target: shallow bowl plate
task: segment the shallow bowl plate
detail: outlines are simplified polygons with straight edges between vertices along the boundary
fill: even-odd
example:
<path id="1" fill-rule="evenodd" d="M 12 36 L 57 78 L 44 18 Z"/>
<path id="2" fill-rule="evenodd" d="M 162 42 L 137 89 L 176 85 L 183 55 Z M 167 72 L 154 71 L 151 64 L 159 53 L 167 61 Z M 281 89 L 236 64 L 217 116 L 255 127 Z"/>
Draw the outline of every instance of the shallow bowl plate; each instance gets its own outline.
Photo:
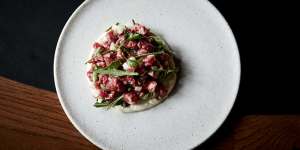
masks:
<path id="1" fill-rule="evenodd" d="M 233 35 L 227 23 L 218 11 L 207 0 L 192 0 L 186 1 L 176 0 L 89 0 L 83 3 L 74 13 L 66 24 L 58 41 L 54 63 L 54 73 L 56 89 L 63 109 L 73 124 L 86 138 L 99 147 L 106 149 L 142 150 L 189 149 L 201 144 L 219 128 L 229 113 L 234 103 L 238 91 L 240 76 L 240 63 L 238 49 Z M 116 111 L 109 111 L 98 109 L 93 106 L 95 99 L 93 98 L 86 79 L 86 67 L 84 63 L 89 55 L 91 44 L 109 26 L 117 22 L 126 23 L 132 19 L 145 25 L 163 37 L 175 52 L 180 61 L 181 70 L 178 82 L 173 92 L 166 101 L 155 107 L 145 111 L 134 113 L 124 113 Z"/>

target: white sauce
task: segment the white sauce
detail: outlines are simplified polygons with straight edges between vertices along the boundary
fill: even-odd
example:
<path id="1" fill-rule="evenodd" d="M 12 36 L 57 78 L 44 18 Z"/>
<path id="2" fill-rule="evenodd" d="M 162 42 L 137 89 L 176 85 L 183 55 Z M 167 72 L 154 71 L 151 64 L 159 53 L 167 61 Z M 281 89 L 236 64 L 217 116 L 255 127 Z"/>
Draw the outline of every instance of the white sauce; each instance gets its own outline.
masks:
<path id="1" fill-rule="evenodd" d="M 131 105 L 127 107 L 123 107 L 119 105 L 120 106 L 113 107 L 116 109 L 118 109 L 122 111 L 123 112 L 135 112 L 145 110 L 153 107 L 162 102 L 164 100 L 151 99 L 145 103 L 141 104 L 139 104 Z"/>

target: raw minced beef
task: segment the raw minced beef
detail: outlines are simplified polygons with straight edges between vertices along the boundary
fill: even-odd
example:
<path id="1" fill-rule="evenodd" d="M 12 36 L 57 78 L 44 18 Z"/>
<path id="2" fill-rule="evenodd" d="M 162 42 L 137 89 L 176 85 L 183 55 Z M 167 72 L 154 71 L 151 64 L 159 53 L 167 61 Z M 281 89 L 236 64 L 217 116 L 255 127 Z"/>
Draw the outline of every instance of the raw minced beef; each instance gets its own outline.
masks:
<path id="1" fill-rule="evenodd" d="M 173 55 L 168 47 L 161 38 L 150 31 L 150 29 L 133 21 L 133 25 L 130 27 L 125 26 L 118 23 L 109 28 L 99 41 L 97 41 L 92 45 L 93 49 L 93 53 L 91 57 L 87 62 L 90 68 L 87 73 L 88 78 L 93 84 L 98 93 L 96 107 L 111 107 L 115 105 L 120 105 L 124 107 L 137 104 L 142 101 L 153 98 L 161 99 L 167 96 L 168 88 L 163 82 L 169 78 L 167 77 L 177 72 L 173 59 Z"/>

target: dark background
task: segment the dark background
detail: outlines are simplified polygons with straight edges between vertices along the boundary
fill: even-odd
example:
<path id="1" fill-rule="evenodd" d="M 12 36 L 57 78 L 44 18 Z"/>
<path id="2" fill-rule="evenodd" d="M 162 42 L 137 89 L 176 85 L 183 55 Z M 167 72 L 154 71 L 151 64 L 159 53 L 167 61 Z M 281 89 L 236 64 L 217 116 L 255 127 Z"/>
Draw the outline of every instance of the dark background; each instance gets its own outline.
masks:
<path id="1" fill-rule="evenodd" d="M 296 45 L 299 40 L 296 22 L 300 18 L 296 10 L 292 6 L 297 6 L 290 3 L 277 3 L 273 1 L 263 3 L 262 1 L 222 0 L 210 0 L 224 16 L 232 29 L 237 41 L 241 58 L 242 72 L 240 88 L 234 108 L 226 122 L 218 132 L 222 134 L 226 132 L 226 124 L 237 117 L 252 114 L 266 114 L 270 115 L 279 114 L 299 114 L 300 108 L 298 104 L 299 96 L 295 96 L 298 90 L 295 78 L 297 75 L 290 70 L 299 70 L 297 55 L 292 53 L 299 51 L 299 46 Z M 0 75 L 12 79 L 44 89 L 55 91 L 53 76 L 53 61 L 56 43 L 63 27 L 72 12 L 83 2 L 79 0 L 32 0 L 24 1 L 0 0 Z"/>

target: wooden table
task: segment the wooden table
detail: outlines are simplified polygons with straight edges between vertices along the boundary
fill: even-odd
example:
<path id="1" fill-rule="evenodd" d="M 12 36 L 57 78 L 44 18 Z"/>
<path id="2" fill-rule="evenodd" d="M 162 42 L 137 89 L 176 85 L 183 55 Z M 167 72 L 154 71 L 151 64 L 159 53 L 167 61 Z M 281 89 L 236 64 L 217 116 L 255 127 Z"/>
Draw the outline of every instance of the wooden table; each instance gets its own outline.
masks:
<path id="1" fill-rule="evenodd" d="M 51 149 L 55 150 L 60 149 L 98 149 L 88 141 L 73 127 L 63 111 L 58 100 L 56 93 L 39 89 L 1 77 L 0 78 L 0 150 L 23 149 L 42 149 L 44 150 Z M 239 117 L 230 117 L 220 129 L 207 141 L 196 149 L 243 149 L 284 150 L 300 149 L 300 116 L 294 115 L 250 115 Z"/>

